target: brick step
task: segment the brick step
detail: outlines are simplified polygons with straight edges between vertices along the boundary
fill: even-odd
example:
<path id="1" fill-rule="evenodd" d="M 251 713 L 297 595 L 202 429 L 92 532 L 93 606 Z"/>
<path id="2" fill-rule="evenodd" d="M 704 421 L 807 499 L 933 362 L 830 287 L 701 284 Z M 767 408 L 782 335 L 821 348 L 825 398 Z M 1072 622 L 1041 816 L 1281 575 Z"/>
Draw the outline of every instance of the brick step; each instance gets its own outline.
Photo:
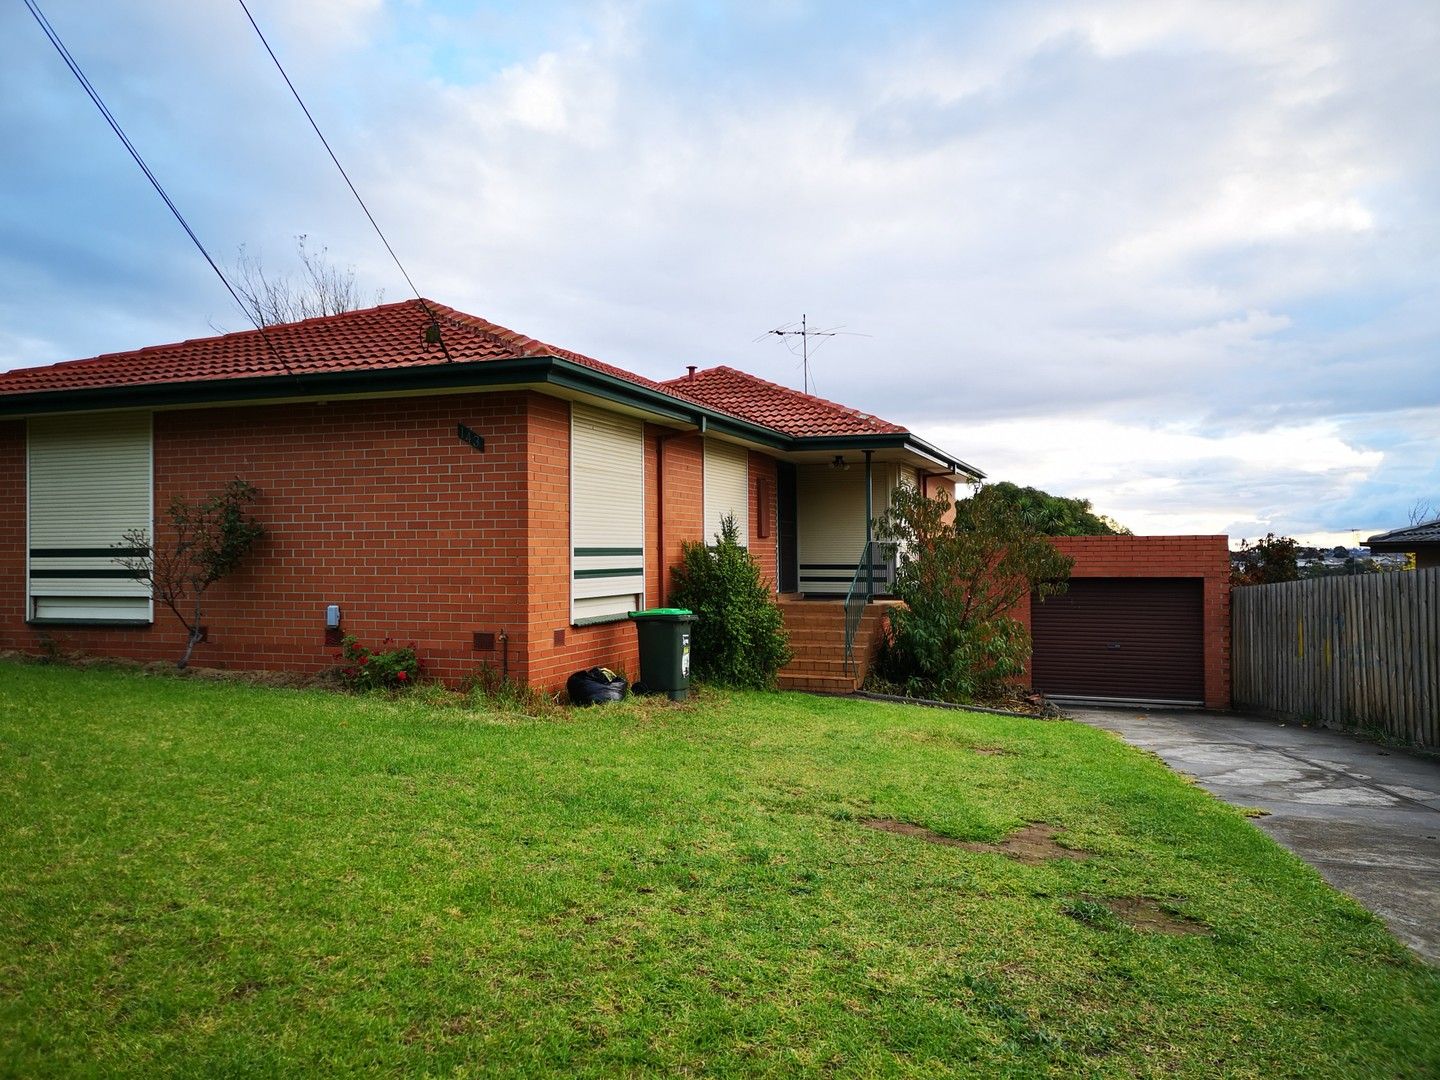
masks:
<path id="1" fill-rule="evenodd" d="M 785 690 L 794 690 L 817 693 L 845 694 L 852 693 L 859 687 L 855 679 L 847 677 L 815 676 L 805 675 L 786 675 L 782 673 L 777 680 L 779 688 Z"/>
<path id="2" fill-rule="evenodd" d="M 809 648 L 843 648 L 844 642 L 844 632 L 810 633 L 795 633 L 791 632 L 788 639 L 792 648 L 804 647 Z"/>
<path id="3" fill-rule="evenodd" d="M 842 657 L 844 652 L 843 643 L 833 641 L 820 644 L 797 644 L 792 640 L 790 646 L 792 654 L 796 658 L 815 659 L 819 660 Z"/>
<path id="4" fill-rule="evenodd" d="M 797 657 L 780 669 L 780 674 L 787 672 L 798 675 L 826 675 L 838 672 L 845 675 L 845 662 L 844 657 Z"/>
<path id="5" fill-rule="evenodd" d="M 790 628 L 805 627 L 843 627 L 847 621 L 841 616 L 828 616 L 823 617 L 803 616 L 797 616 L 781 613 L 785 625 Z M 860 619 L 859 625 L 866 626 L 878 626 L 882 617 L 867 614 Z"/>

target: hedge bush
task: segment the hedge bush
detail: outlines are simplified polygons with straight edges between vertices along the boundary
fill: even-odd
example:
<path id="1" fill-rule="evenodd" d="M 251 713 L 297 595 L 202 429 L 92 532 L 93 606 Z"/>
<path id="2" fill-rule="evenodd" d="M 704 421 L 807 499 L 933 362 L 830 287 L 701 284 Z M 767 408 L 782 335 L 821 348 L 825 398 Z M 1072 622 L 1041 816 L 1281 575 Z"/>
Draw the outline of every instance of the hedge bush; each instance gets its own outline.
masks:
<path id="1" fill-rule="evenodd" d="M 781 612 L 751 552 L 739 543 L 738 527 L 732 515 L 726 515 L 713 545 L 694 542 L 683 544 L 681 564 L 675 568 L 671 605 L 691 610 L 699 617 L 692 630 L 692 676 L 698 680 L 736 688 L 759 689 L 774 688 L 777 671 L 792 658 Z"/>

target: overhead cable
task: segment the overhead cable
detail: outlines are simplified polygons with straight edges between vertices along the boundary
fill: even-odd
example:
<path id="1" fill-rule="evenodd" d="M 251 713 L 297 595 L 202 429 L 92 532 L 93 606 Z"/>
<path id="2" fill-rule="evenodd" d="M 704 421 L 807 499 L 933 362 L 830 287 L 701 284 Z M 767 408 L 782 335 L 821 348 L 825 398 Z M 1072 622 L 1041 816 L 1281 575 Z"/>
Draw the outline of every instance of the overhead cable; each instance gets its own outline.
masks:
<path id="1" fill-rule="evenodd" d="M 40 8 L 35 0 L 23 0 L 33 17 L 70 70 L 188 236 L 225 287 L 239 308 L 243 311 L 284 371 L 298 381 L 298 377 L 280 353 L 256 316 L 242 300 L 235 289 L 137 149 Z"/>
<path id="2" fill-rule="evenodd" d="M 430 320 L 425 339 L 428 343 L 439 344 L 448 362 L 452 359 L 440 333 L 440 325 L 437 317 L 420 293 L 398 256 L 326 138 L 244 0 L 238 0 L 239 4 L 297 103 L 374 230 Z"/>

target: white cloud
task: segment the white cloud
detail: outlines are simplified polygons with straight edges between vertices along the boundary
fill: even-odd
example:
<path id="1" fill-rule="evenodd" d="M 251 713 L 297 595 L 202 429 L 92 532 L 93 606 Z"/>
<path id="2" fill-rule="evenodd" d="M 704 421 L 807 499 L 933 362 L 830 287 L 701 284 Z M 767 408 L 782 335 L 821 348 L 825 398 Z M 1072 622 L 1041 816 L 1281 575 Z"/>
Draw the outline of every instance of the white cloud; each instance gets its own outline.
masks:
<path id="1" fill-rule="evenodd" d="M 996 480 L 1005 480 L 1091 499 L 1097 508 L 1142 534 L 1229 533 L 1234 536 L 1291 531 L 1305 524 L 1303 508 L 1343 501 L 1381 468 L 1385 454 L 1348 443 L 1333 420 L 1259 431 L 1209 432 L 1186 426 L 1120 422 L 1102 419 L 1047 418 L 935 427 L 920 432 L 938 445 L 961 447 Z M 1328 535 L 1320 522 L 1299 531 Z"/>

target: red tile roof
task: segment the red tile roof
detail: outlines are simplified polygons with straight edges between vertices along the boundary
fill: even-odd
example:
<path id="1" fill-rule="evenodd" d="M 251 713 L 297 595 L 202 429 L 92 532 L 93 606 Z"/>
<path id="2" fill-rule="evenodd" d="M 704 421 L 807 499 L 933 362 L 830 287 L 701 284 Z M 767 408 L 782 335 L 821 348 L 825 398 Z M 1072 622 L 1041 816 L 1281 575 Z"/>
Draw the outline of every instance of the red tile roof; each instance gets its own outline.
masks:
<path id="1" fill-rule="evenodd" d="M 725 411 L 789 435 L 798 437 L 839 435 L 908 434 L 908 429 L 863 412 L 765 380 L 724 365 L 666 381 L 663 385 L 710 407 Z"/>
<path id="2" fill-rule="evenodd" d="M 558 356 L 610 376 L 793 436 L 830 436 L 907 433 L 907 429 L 850 408 L 721 366 L 663 383 L 517 333 L 435 302 L 412 300 L 265 328 L 264 333 L 252 330 L 0 373 L 0 395 L 89 390 L 274 377 L 325 374 L 445 365 L 447 357 L 439 346 L 426 344 L 427 307 L 436 314 L 451 361 L 480 362 L 538 356 Z M 217 398 L 223 396 L 223 386 L 215 386 Z"/>
<path id="3" fill-rule="evenodd" d="M 424 343 L 429 319 L 420 301 L 406 301 L 266 328 L 263 333 L 252 330 L 0 373 L 0 394 L 91 389 L 275 376 L 316 374 L 440 365 L 447 362 L 441 347 Z M 440 304 L 424 301 L 439 321 L 446 348 L 454 362 L 472 362 L 554 354 L 639 385 L 664 392 L 656 382 L 567 350 L 557 348 Z"/>

